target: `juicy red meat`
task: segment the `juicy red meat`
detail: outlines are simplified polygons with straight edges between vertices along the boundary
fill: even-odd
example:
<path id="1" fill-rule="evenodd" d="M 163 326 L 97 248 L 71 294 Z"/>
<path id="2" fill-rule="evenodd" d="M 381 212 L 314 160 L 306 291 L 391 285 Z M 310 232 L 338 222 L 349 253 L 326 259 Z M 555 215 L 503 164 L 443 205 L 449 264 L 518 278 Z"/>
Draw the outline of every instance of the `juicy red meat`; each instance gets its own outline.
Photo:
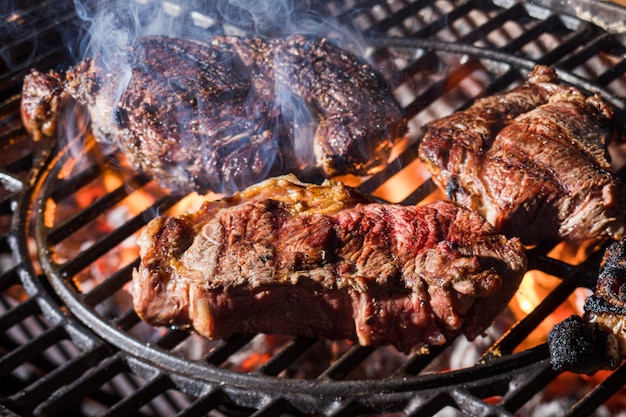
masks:
<path id="1" fill-rule="evenodd" d="M 440 344 L 462 333 L 472 338 L 480 334 L 505 307 L 516 289 L 526 268 L 526 260 L 521 242 L 499 235 L 480 215 L 449 202 L 439 202 L 421 206 L 404 206 L 378 203 L 339 183 L 316 186 L 299 183 L 291 177 L 280 177 L 266 182 L 231 198 L 205 203 L 198 212 L 178 217 L 158 217 L 150 222 L 140 238 L 141 263 L 134 275 L 133 289 L 135 310 L 142 318 L 151 324 L 190 327 L 208 338 L 225 338 L 235 333 L 272 333 L 354 340 L 364 345 L 392 344 L 404 351 L 421 344 Z"/>
<path id="2" fill-rule="evenodd" d="M 601 237 L 619 238 L 624 232 L 626 208 L 622 183 L 612 171 L 607 156 L 607 145 L 616 138 L 612 109 L 598 96 L 588 97 L 576 88 L 560 85 L 553 69 L 539 65 L 524 84 L 507 91 L 479 99 L 467 109 L 430 123 L 419 150 L 420 156 L 431 173 L 434 182 L 444 189 L 448 198 L 479 212 L 501 232 L 509 236 L 519 236 L 525 244 L 535 244 L 545 239 L 564 239 L 578 241 Z"/>

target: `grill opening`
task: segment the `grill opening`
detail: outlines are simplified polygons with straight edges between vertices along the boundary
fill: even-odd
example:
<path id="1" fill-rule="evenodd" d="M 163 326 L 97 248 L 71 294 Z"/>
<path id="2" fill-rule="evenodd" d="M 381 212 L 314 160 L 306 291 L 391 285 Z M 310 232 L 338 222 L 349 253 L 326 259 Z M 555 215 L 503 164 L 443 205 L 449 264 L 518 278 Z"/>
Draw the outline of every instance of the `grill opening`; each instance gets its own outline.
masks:
<path id="1" fill-rule="evenodd" d="M 198 200 L 168 193 L 147 177 L 132 170 L 121 152 L 96 145 L 81 114 L 68 121 L 75 136 L 35 143 L 25 132 L 19 118 L 20 82 L 29 69 L 67 66 L 73 59 L 64 34 L 76 40 L 85 34 L 73 8 L 56 8 L 56 21 L 50 24 L 48 10 L 66 3 L 52 0 L 44 5 L 32 3 L 1 17 L 13 27 L 0 35 L 0 136 L 0 198 L 2 233 L 0 240 L 0 375 L 7 383 L 0 390 L 0 405 L 8 415 L 196 415 L 231 416 L 315 415 L 342 416 L 384 414 L 403 416 L 514 415 L 541 415 L 537 403 L 554 399 L 562 402 L 560 415 L 587 416 L 621 408 L 626 366 L 588 378 L 552 370 L 544 334 L 536 336 L 563 304 L 594 287 L 604 246 L 572 247 L 562 242 L 546 242 L 528 251 L 531 272 L 542 273 L 548 286 L 529 311 L 508 309 L 480 339 L 470 344 L 462 336 L 448 344 L 401 355 L 390 347 L 374 348 L 324 340 L 266 335 L 237 335 L 227 340 L 209 341 L 179 329 L 154 328 L 143 323 L 133 311 L 128 287 L 138 254 L 134 241 L 138 232 L 154 215 L 191 209 Z M 613 104 L 623 125 L 626 94 L 626 45 L 614 25 L 626 12 L 605 4 L 594 21 L 552 4 L 493 1 L 393 1 L 311 2 L 312 11 L 358 28 L 370 60 L 382 73 L 410 120 L 410 134 L 385 170 L 358 183 L 361 190 L 404 205 L 442 197 L 416 159 L 423 124 L 469 105 L 478 96 L 503 90 L 522 81 L 536 63 L 556 66 L 561 79 L 591 93 L 599 93 Z M 249 32 L 250 26 L 234 27 L 208 6 L 178 14 L 177 3 L 159 2 L 175 18 L 189 24 L 193 33 Z M 614 149 L 614 168 L 623 173 L 621 155 Z M 16 36 L 19 27 L 29 29 L 30 38 Z M 558 390 L 562 385 L 578 387 L 565 394 Z"/>

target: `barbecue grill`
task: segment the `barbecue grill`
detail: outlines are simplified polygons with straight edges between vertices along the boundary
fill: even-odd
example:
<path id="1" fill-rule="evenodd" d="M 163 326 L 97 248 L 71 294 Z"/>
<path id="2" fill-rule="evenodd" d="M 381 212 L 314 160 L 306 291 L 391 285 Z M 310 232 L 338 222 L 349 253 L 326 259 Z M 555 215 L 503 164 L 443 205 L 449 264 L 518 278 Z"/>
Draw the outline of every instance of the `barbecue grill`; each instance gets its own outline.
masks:
<path id="1" fill-rule="evenodd" d="M 65 68 L 75 62 L 82 44 L 88 36 L 81 16 L 94 4 L 85 4 L 78 11 L 70 1 L 12 2 L 0 15 L 0 225 L 0 414 L 5 415 L 286 416 L 317 415 L 332 416 L 383 415 L 498 416 L 533 415 L 529 406 L 565 377 L 551 368 L 546 341 L 529 346 L 523 342 L 577 290 L 594 288 L 603 246 L 584 247 L 578 260 L 564 260 L 554 254 L 561 242 L 546 242 L 529 250 L 530 269 L 547 274 L 559 282 L 534 308 L 522 317 L 499 319 L 481 345 L 472 345 L 477 354 L 471 363 L 454 366 L 449 358 L 464 340 L 400 355 L 391 348 L 373 348 L 315 339 L 240 334 L 226 340 L 208 342 L 180 329 L 155 329 L 143 324 L 132 309 L 127 288 L 138 259 L 133 251 L 135 235 L 154 216 L 184 204 L 186 200 L 159 188 L 151 179 L 132 171 L 118 151 L 95 145 L 79 112 L 67 122 L 67 137 L 35 143 L 20 124 L 19 107 L 22 78 L 31 69 Z M 422 124 L 468 105 L 477 96 L 502 90 L 522 81 L 536 63 L 555 66 L 561 79 L 591 93 L 599 93 L 615 106 L 618 119 L 626 123 L 626 11 L 615 4 L 574 0 L 566 4 L 550 0 L 522 3 L 505 0 L 354 0 L 299 3 L 295 15 L 329 19 L 335 27 L 347 26 L 371 61 L 382 72 L 410 120 L 411 134 L 387 168 L 359 183 L 360 190 L 375 194 L 392 188 L 385 198 L 407 205 L 438 197 L 436 188 L 415 162 Z M 190 7 L 183 1 L 137 1 L 138 8 L 157 10 L 184 29 L 182 34 L 250 33 L 255 25 L 248 17 L 235 24 L 231 16 L 242 12 L 232 5 L 224 12 L 223 2 Z M 588 417 L 619 395 L 626 380 L 626 365 L 613 371 L 600 373 L 587 390 L 570 392 L 560 415 Z"/>

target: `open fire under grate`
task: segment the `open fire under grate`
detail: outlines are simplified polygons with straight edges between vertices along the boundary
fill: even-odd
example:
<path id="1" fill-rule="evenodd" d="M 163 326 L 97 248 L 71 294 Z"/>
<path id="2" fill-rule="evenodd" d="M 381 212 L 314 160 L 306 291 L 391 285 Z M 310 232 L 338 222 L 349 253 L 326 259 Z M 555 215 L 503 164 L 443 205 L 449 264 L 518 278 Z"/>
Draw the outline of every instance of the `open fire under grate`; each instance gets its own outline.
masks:
<path id="1" fill-rule="evenodd" d="M 53 0 L 10 2 L 0 15 L 0 193 L 0 273 L 0 412 L 4 415 L 286 416 L 311 415 L 340 416 L 373 415 L 413 416 L 610 415 L 626 404 L 626 366 L 587 377 L 552 370 L 546 339 L 549 327 L 573 312 L 596 282 L 603 247 L 574 247 L 558 241 L 542 244 L 528 251 L 530 271 L 538 295 L 528 296 L 534 287 L 520 287 L 520 295 L 482 338 L 470 343 L 462 337 L 443 346 L 402 354 L 391 348 L 363 347 L 344 342 L 262 335 L 237 335 L 227 340 L 208 341 L 179 329 L 150 328 L 134 314 L 128 288 L 138 257 L 134 242 L 139 231 L 157 213 L 186 210 L 195 201 L 170 195 L 144 176 L 131 170 L 118 150 L 99 148 L 81 127 L 81 116 L 70 121 L 76 134 L 62 142 L 34 142 L 23 128 L 19 113 L 21 83 L 29 69 L 66 68 L 86 35 L 73 3 Z M 602 2 L 520 3 L 505 0 L 367 1 L 296 2 L 303 11 L 358 29 L 370 61 L 383 72 L 410 121 L 410 139 L 386 169 L 360 183 L 360 190 L 405 205 L 437 197 L 437 191 L 417 160 L 417 145 L 425 123 L 468 105 L 477 96 L 503 90 L 522 81 L 537 62 L 556 67 L 562 80 L 591 93 L 600 93 L 615 106 L 618 118 L 626 124 L 626 27 L 626 11 L 618 6 Z M 189 32 L 248 34 L 254 27 L 248 18 L 237 24 L 218 12 L 226 2 L 202 7 L 195 3 L 137 1 L 137 7 L 157 9 Z M 241 12 L 232 5 L 231 16 Z M 569 302 L 574 309 L 561 312 Z"/>

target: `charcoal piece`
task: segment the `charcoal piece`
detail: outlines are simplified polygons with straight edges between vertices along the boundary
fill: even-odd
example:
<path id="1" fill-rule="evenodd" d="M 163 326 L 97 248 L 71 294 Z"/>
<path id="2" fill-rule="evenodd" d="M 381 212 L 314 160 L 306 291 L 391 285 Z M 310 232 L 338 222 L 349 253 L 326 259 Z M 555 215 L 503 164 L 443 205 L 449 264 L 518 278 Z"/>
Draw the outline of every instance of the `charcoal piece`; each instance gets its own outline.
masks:
<path id="1" fill-rule="evenodd" d="M 590 325 L 580 316 L 574 315 L 557 324 L 549 333 L 548 340 L 552 368 L 560 372 L 567 371 L 591 375 L 601 369 L 612 369 L 616 367 L 615 358 L 609 354 L 610 350 L 610 344 L 608 336 L 597 325 Z"/>

